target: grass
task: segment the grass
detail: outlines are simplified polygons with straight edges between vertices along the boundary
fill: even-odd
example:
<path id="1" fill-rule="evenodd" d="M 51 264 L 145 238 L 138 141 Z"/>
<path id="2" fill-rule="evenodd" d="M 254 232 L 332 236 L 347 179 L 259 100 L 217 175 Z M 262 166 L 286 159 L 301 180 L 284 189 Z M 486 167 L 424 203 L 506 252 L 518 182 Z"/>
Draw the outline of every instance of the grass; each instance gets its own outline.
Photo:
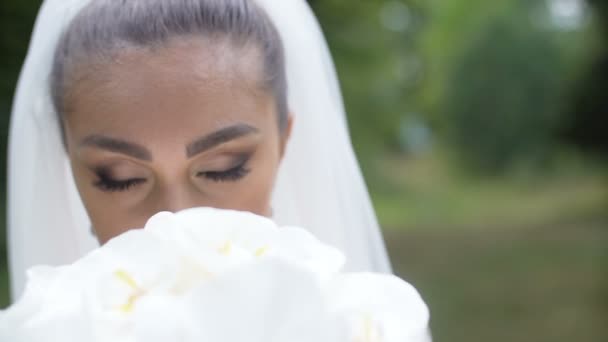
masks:
<path id="1" fill-rule="evenodd" d="M 436 341 L 475 341 L 592 342 L 608 340 L 608 194 L 604 170 L 583 164 L 569 163 L 540 177 L 533 174 L 522 173 L 500 178 L 474 179 L 455 172 L 436 155 L 414 160 L 385 159 L 383 178 L 389 185 L 372 193 L 396 273 L 409 280 L 420 290 L 431 309 L 433 333 Z"/>
<path id="2" fill-rule="evenodd" d="M 451 233 L 434 231 L 392 232 L 386 235 L 388 245 L 396 272 L 417 286 L 430 306 L 432 317 L 431 323 L 436 341 L 480 341 L 507 342 L 516 341 L 553 342 L 586 341 L 590 342 L 607 341 L 608 335 L 608 218 L 604 221 L 593 221 L 495 231 L 487 230 L 456 231 Z"/>
<path id="3" fill-rule="evenodd" d="M 600 168 L 587 165 L 570 165 L 552 170 L 541 175 L 523 173 L 497 178 L 476 178 L 463 175 L 445 162 L 446 158 L 439 155 L 430 155 L 424 158 L 412 160 L 404 159 L 384 159 L 380 167 L 383 173 L 381 176 L 386 184 L 371 193 L 382 226 L 387 230 L 436 229 L 493 229 L 540 225 L 600 216 L 608 209 L 608 192 L 606 172 Z"/>

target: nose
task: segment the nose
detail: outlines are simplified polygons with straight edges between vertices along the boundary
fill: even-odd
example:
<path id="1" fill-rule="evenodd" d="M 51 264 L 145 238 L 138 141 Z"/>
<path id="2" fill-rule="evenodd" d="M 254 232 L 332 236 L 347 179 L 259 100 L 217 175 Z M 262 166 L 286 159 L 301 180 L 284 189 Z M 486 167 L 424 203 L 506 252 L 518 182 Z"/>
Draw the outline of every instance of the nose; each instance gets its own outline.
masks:
<path id="1" fill-rule="evenodd" d="M 159 211 L 163 211 L 176 212 L 187 209 L 200 206 L 205 206 L 205 204 L 200 193 L 196 193 L 187 187 L 185 186 L 170 186 L 162 193 L 158 212 Z"/>

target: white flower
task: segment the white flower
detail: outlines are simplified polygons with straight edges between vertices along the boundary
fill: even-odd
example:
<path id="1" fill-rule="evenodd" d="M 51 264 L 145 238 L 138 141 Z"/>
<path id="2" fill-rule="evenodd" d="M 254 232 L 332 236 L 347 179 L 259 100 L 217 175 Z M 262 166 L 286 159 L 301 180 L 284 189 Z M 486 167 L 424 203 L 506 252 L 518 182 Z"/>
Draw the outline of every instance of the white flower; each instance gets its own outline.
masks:
<path id="1" fill-rule="evenodd" d="M 159 213 L 149 220 L 144 229 L 128 231 L 71 265 L 59 267 L 39 267 L 29 270 L 29 281 L 24 295 L 14 306 L 0 313 L 0 341 L 31 342 L 107 342 L 221 341 L 226 342 L 302 342 L 306 341 L 325 342 L 391 342 L 422 341 L 428 322 L 428 310 L 415 289 L 396 277 L 370 274 L 342 274 L 344 258 L 339 251 L 321 243 L 309 233 L 299 228 L 289 227 L 280 228 L 269 219 L 247 213 L 198 207 L 175 214 Z"/>
<path id="2" fill-rule="evenodd" d="M 180 253 L 209 266 L 209 271 L 213 273 L 228 269 L 232 266 L 264 257 L 278 257 L 308 267 L 316 273 L 334 274 L 344 266 L 344 257 L 338 250 L 322 244 L 314 237 L 303 229 L 290 227 L 279 227 L 270 219 L 249 213 L 208 208 L 197 208 L 183 211 L 177 214 L 161 213 L 151 218 L 145 229 L 164 241 L 169 241 L 178 248 Z"/>
<path id="3" fill-rule="evenodd" d="M 280 342 L 284 341 L 297 342 L 333 342 L 337 325 L 333 324 L 318 283 L 312 274 L 277 259 L 268 259 L 228 273 L 224 276 L 213 279 L 176 301 L 164 296 L 152 296 L 143 300 L 137 311 L 138 341 L 153 341 L 157 342 L 172 341 L 174 336 L 179 336 L 185 341 L 249 341 Z M 169 323 L 158 324 L 157 312 L 164 312 Z"/>
<path id="4" fill-rule="evenodd" d="M 397 277 L 390 275 L 384 275 L 368 273 L 338 274 L 326 292 L 327 300 L 334 315 L 345 325 L 348 336 L 344 341 L 362 341 L 369 342 L 392 341 L 427 341 L 429 313 L 426 305 L 414 287 Z"/>

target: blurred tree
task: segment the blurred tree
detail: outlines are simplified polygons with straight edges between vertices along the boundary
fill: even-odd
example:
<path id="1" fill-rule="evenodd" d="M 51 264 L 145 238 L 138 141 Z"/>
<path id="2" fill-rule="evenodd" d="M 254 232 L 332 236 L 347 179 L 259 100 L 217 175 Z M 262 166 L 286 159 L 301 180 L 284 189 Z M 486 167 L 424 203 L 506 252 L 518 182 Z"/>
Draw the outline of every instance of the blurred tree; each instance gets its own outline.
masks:
<path id="1" fill-rule="evenodd" d="M 372 1 L 310 0 L 311 4 L 321 23 L 333 55 L 343 90 L 354 145 L 361 159 L 370 159 L 384 151 L 399 147 L 399 121 L 410 111 L 414 111 L 411 98 L 421 72 L 420 59 L 415 48 L 415 37 L 421 26 L 419 1 Z"/>
<path id="2" fill-rule="evenodd" d="M 545 164 L 557 147 L 557 138 L 561 129 L 566 125 L 568 102 L 575 77 L 582 64 L 589 46 L 581 37 L 587 34 L 584 23 L 570 18 L 568 22 L 551 14 L 551 1 L 539 0 L 485 2 L 476 0 L 453 0 L 444 2 L 434 2 L 430 11 L 432 20 L 436 19 L 425 34 L 423 46 L 426 57 L 431 62 L 419 102 L 441 131 L 442 137 L 461 163 L 471 169 L 492 174 L 501 173 L 523 161 L 537 165 Z"/>
<path id="3" fill-rule="evenodd" d="M 604 160 L 608 154 L 608 96 L 606 96 L 606 87 L 608 83 L 608 2 L 601 0 L 587 0 L 595 12 L 596 25 L 598 29 L 598 38 L 596 42 L 596 56 L 581 81 L 570 109 L 570 120 L 564 131 L 566 138 L 586 150 L 597 153 Z"/>
<path id="4" fill-rule="evenodd" d="M 528 15 L 500 15 L 489 23 L 472 42 L 455 66 L 447 81 L 447 87 L 440 114 L 444 115 L 444 122 L 447 138 L 464 158 L 467 165 L 484 171 L 497 172 L 504 170 L 524 158 L 535 161 L 546 159 L 553 142 L 552 138 L 560 119 L 559 107 L 561 91 L 560 87 L 563 83 L 560 61 L 560 52 L 546 32 L 536 29 L 527 22 Z"/>
<path id="5" fill-rule="evenodd" d="M 0 89 L 0 117 L 2 121 L 0 128 L 0 148 L 5 152 L 7 139 L 8 125 L 12 100 L 17 79 L 29 42 L 31 32 L 37 10 L 41 2 L 40 0 L 24 0 L 22 1 L 4 1 L 0 2 L 0 51 L 3 51 L 0 55 Z M 6 170 L 5 158 L 0 158 L 0 177 L 5 180 Z M 4 189 L 5 185 L 3 181 L 0 189 Z"/>
<path id="6" fill-rule="evenodd" d="M 485 1 L 481 0 L 431 0 L 424 2 L 425 24 L 418 38 L 418 47 L 425 63 L 424 80 L 416 100 L 418 105 L 424 113 L 437 123 L 443 121 L 439 114 L 442 101 L 448 88 L 448 78 L 458 63 L 458 59 L 469 47 L 471 39 L 484 31 L 485 27 L 490 24 L 498 14 L 503 13 L 512 1 L 506 0 Z"/>

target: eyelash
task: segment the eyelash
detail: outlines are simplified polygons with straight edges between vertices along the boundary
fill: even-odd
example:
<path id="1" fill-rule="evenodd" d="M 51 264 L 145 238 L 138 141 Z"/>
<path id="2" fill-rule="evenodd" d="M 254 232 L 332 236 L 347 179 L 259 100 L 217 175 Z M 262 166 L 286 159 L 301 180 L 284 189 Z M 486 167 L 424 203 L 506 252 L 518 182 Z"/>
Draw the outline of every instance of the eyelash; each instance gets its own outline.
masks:
<path id="1" fill-rule="evenodd" d="M 112 179 L 105 170 L 100 170 L 96 173 L 99 179 L 94 185 L 103 191 L 108 192 L 119 192 L 126 191 L 138 185 L 145 183 L 147 179 L 139 178 L 129 179 L 123 181 Z M 249 174 L 250 170 L 245 167 L 246 161 L 245 161 L 235 167 L 225 171 L 209 171 L 197 173 L 197 177 L 203 177 L 215 182 L 237 181 Z"/>
<path id="2" fill-rule="evenodd" d="M 239 180 L 246 176 L 251 170 L 245 168 L 246 161 L 245 161 L 235 167 L 225 171 L 215 171 L 199 172 L 196 177 L 204 177 L 212 181 L 218 182 L 235 181 Z"/>
<path id="3" fill-rule="evenodd" d="M 102 170 L 97 172 L 99 179 L 94 185 L 103 191 L 108 192 L 115 192 L 126 191 L 137 185 L 145 183 L 147 179 L 139 178 L 130 179 L 122 181 L 115 180 L 108 176 L 106 171 Z"/>

